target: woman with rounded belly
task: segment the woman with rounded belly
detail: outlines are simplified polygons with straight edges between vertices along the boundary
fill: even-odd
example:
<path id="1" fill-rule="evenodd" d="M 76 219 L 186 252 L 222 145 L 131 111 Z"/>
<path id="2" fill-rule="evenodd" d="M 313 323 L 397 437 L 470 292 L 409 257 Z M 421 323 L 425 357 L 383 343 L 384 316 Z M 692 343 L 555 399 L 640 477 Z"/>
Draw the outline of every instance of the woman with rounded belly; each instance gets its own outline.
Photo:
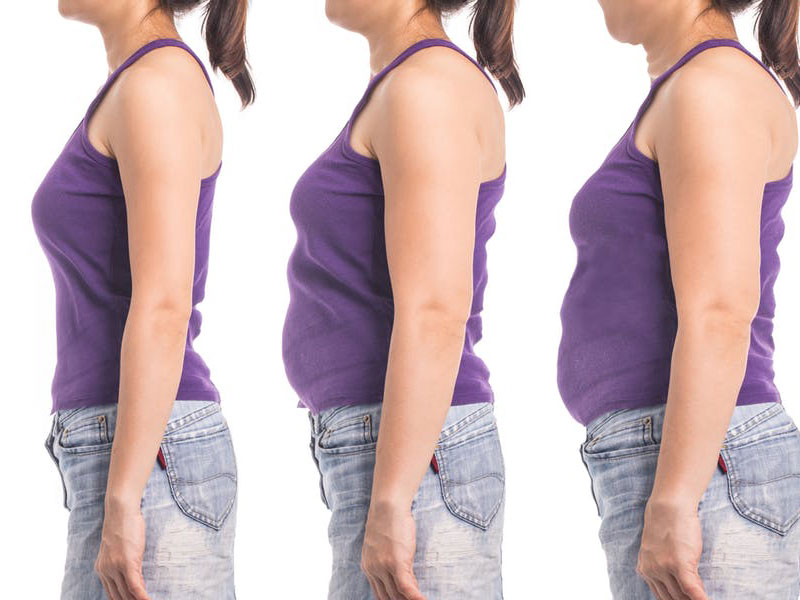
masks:
<path id="1" fill-rule="evenodd" d="M 329 537 L 334 557 L 329 596 L 331 600 L 448 598 L 501 599 L 501 550 L 504 491 L 504 468 L 492 407 L 493 398 L 486 366 L 473 349 L 481 336 L 481 312 L 486 281 L 486 243 L 495 228 L 493 209 L 503 193 L 505 170 L 503 111 L 484 67 L 499 80 L 512 105 L 521 101 L 524 93 L 511 50 L 514 1 L 328 0 L 326 7 L 331 22 L 363 35 L 369 43 L 372 77 L 363 96 L 339 136 L 299 180 L 290 203 L 299 238 L 289 264 L 290 303 L 284 330 L 284 357 L 288 376 L 311 418 L 311 450 L 320 471 L 322 499 L 331 511 Z M 474 11 L 474 38 L 478 54 L 477 63 L 446 38 L 441 17 L 472 4 Z"/>
<path id="2" fill-rule="evenodd" d="M 199 58 L 178 37 L 174 19 L 181 13 L 203 6 L 207 9 L 206 36 L 212 65 L 233 81 L 245 105 L 253 101 L 254 89 L 246 64 L 244 36 L 247 4 L 246 0 L 132 0 L 60 0 L 61 14 L 95 26 L 104 39 L 110 75 L 38 190 L 32 206 L 35 229 L 51 267 L 56 289 L 57 363 L 52 389 L 54 418 L 47 446 L 61 474 L 69 517 L 66 565 L 61 594 L 62 600 L 234 599 L 233 560 L 237 471 L 230 436 L 207 365 L 193 347 L 202 320 L 196 306 L 205 296 L 212 205 L 222 152 L 222 129 L 209 78 Z"/>
<path id="3" fill-rule="evenodd" d="M 780 214 L 792 187 L 792 165 L 797 148 L 796 116 L 779 83 L 782 77 L 797 104 L 800 100 L 800 64 L 797 51 L 798 2 L 791 0 L 734 1 L 728 0 L 600 0 L 610 33 L 620 41 L 644 46 L 653 86 L 629 129 L 576 197 L 569 219 L 578 251 L 578 264 L 562 307 L 563 335 L 559 357 L 559 386 L 571 414 L 588 429 L 581 450 L 602 521 L 600 532 L 614 599 L 797 599 L 800 588 L 800 434 L 781 404 L 773 373 L 774 283 L 779 271 L 778 246 L 785 230 Z M 736 41 L 734 15 L 747 8 L 759 9 L 758 35 L 763 63 Z"/>

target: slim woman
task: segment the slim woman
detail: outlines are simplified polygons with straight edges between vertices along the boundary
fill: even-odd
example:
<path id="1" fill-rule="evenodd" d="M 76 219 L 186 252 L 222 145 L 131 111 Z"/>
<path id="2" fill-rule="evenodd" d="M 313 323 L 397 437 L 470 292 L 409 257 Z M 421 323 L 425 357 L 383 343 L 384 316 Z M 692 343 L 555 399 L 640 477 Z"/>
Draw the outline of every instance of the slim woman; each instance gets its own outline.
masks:
<path id="1" fill-rule="evenodd" d="M 103 37 L 111 74 L 38 190 L 33 203 L 34 225 L 55 277 L 58 359 L 52 388 L 54 421 L 46 444 L 61 473 L 69 519 L 67 557 L 61 597 L 65 600 L 94 600 L 234 598 L 233 562 L 236 492 L 236 467 L 230 436 L 208 368 L 192 346 L 201 322 L 196 306 L 203 298 L 208 262 L 211 207 L 222 153 L 222 130 L 209 79 L 199 59 L 178 37 L 174 21 L 177 14 L 207 4 L 206 35 L 212 64 L 232 80 L 246 105 L 253 100 L 254 90 L 245 61 L 246 0 L 175 1 L 169 0 L 60 0 L 61 14 L 96 26 Z"/>
<path id="2" fill-rule="evenodd" d="M 299 180 L 290 203 L 299 238 L 289 264 L 290 304 L 284 329 L 284 356 L 288 376 L 311 417 L 313 455 L 321 474 L 322 499 L 332 512 L 329 533 L 333 554 L 330 600 L 451 598 L 488 600 L 501 597 L 501 557 L 504 469 L 493 411 L 487 368 L 473 350 L 481 335 L 481 312 L 486 281 L 486 243 L 494 230 L 493 209 L 503 193 L 505 170 L 503 111 L 491 81 L 481 67 L 447 39 L 441 22 L 444 14 L 473 5 L 474 36 L 480 62 L 500 81 L 512 105 L 521 101 L 524 93 L 512 52 L 513 0 L 475 2 L 420 0 L 328 0 L 326 8 L 330 21 L 363 35 L 369 43 L 372 79 L 340 135 Z"/>
<path id="3" fill-rule="evenodd" d="M 579 262 L 562 307 L 563 335 L 559 361 L 559 384 L 568 409 L 589 431 L 581 452 L 593 481 L 613 597 L 617 600 L 709 598 L 797 599 L 800 586 L 800 434 L 781 404 L 773 373 L 774 283 L 779 270 L 778 245 L 785 229 L 780 214 L 792 187 L 792 164 L 798 145 L 795 113 L 778 80 L 783 78 L 796 104 L 800 101 L 800 74 L 797 48 L 798 4 L 796 0 L 731 1 L 725 0 L 600 0 L 611 35 L 620 40 L 645 47 L 652 87 L 630 128 L 575 198 L 570 219 Z M 733 16 L 747 8 L 759 9 L 758 33 L 763 63 L 737 42 Z"/>

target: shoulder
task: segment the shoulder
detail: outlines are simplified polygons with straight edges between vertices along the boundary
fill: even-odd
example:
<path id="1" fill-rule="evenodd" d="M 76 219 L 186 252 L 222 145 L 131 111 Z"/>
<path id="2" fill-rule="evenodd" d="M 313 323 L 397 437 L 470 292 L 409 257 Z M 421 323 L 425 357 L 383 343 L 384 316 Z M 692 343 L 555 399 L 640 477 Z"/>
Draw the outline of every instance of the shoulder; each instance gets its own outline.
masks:
<path id="1" fill-rule="evenodd" d="M 156 120 L 160 117 L 183 120 L 192 118 L 201 114 L 213 97 L 204 74 L 197 62 L 189 53 L 180 48 L 168 46 L 151 51 L 123 72 L 113 88 L 113 102 L 122 118 L 133 119 L 134 125 L 139 118 Z"/>
<path id="2" fill-rule="evenodd" d="M 501 111 L 497 95 L 486 77 L 469 59 L 450 48 L 434 46 L 416 53 L 388 74 L 379 94 L 381 103 L 387 116 L 417 118 L 417 119 L 449 117 L 471 120 L 485 117 L 488 112 Z"/>
<path id="3" fill-rule="evenodd" d="M 795 123 L 794 109 L 768 72 L 752 58 L 736 48 L 728 47 L 719 47 L 704 51 L 679 70 L 665 83 L 663 92 L 666 110 L 671 122 L 695 126 L 708 130 L 736 123 L 736 129 L 745 132 L 749 129 L 760 130 L 771 137 L 790 121 Z"/>

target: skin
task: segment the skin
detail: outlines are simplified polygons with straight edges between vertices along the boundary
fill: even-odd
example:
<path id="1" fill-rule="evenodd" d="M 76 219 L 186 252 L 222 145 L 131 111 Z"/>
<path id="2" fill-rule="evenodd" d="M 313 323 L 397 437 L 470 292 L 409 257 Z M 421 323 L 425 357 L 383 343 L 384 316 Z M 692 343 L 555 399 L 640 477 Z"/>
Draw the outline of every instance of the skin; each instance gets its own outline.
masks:
<path id="1" fill-rule="evenodd" d="M 787 176 L 797 150 L 797 126 L 793 108 L 763 68 L 736 49 L 722 47 L 702 52 L 678 71 L 662 86 L 638 127 L 635 142 L 639 150 L 659 164 L 664 195 L 666 227 L 679 324 L 673 355 L 670 387 L 655 483 L 647 508 L 637 570 L 659 600 L 708 600 L 697 570 L 703 547 L 698 506 L 717 465 L 718 456 L 743 381 L 750 342 L 751 324 L 760 302 L 760 223 L 764 184 Z M 610 32 L 620 41 L 641 45 L 646 49 L 651 78 L 659 76 L 691 48 L 706 39 L 737 37 L 731 16 L 706 10 L 710 4 L 703 0 L 600 0 Z"/>
<path id="2" fill-rule="evenodd" d="M 423 598 L 414 576 L 415 526 L 410 505 L 428 467 L 452 399 L 472 298 L 472 273 L 477 197 L 480 183 L 500 176 L 505 162 L 503 114 L 496 93 L 475 66 L 448 48 L 430 48 L 413 55 L 380 83 L 353 127 L 351 144 L 358 153 L 380 160 L 385 194 L 385 223 L 387 254 L 395 311 L 370 507 L 362 553 L 362 567 L 378 600 L 419 600 Z M 425 10 L 425 2 L 414 0 L 327 0 L 327 14 L 334 23 L 363 34 L 369 42 L 371 71 L 376 74 L 404 49 L 423 38 L 446 37 L 439 17 Z"/>
<path id="3" fill-rule="evenodd" d="M 133 292 L 122 344 L 118 414 L 105 500 L 105 511 L 101 547 L 94 567 L 110 600 L 147 600 L 141 564 L 145 547 L 145 526 L 140 505 L 173 404 L 181 375 L 186 335 L 192 304 L 196 213 L 201 179 L 215 172 L 221 159 L 222 131 L 211 91 L 195 60 L 183 50 L 166 47 L 147 54 L 120 76 L 89 122 L 89 140 L 101 152 L 118 160 L 126 203 Z M 109 67 L 112 71 L 139 47 L 154 39 L 178 36 L 171 16 L 157 10 L 156 0 L 60 0 L 59 9 L 63 15 L 97 26 L 105 42 Z"/>

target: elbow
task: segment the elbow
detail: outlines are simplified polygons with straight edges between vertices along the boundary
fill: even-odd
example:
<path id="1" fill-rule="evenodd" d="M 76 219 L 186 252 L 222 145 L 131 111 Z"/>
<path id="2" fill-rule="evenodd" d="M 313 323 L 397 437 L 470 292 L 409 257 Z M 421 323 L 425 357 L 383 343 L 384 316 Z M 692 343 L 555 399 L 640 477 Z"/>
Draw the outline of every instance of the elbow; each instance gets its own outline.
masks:
<path id="1" fill-rule="evenodd" d="M 738 300 L 723 299 L 714 301 L 679 311 L 678 324 L 679 331 L 686 333 L 691 332 L 705 339 L 713 339 L 728 344 L 749 344 L 751 336 L 752 323 L 758 311 L 759 302 L 757 295 L 740 295 Z"/>
<path id="2" fill-rule="evenodd" d="M 458 339 L 463 343 L 467 323 L 470 317 L 471 309 L 471 293 L 467 297 L 455 298 L 448 296 L 438 297 L 434 296 L 412 303 L 395 305 L 395 327 L 404 328 L 415 331 L 426 338 L 435 337 L 441 339 L 449 338 Z"/>
<path id="3" fill-rule="evenodd" d="M 161 295 L 145 298 L 138 298 L 134 295 L 132 299 L 129 315 L 129 321 L 133 319 L 144 327 L 160 335 L 185 337 L 193 307 L 190 295 L 168 293 Z"/>

